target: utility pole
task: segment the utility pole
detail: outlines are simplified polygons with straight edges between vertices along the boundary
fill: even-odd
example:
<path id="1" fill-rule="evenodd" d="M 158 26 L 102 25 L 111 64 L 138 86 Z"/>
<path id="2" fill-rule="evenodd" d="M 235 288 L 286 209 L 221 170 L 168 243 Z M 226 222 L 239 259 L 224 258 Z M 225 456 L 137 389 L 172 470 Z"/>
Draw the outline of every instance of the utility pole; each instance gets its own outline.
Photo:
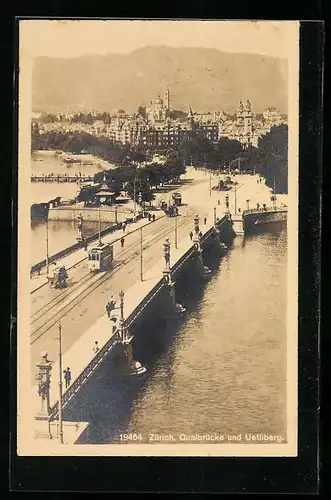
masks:
<path id="1" fill-rule="evenodd" d="M 175 216 L 175 247 L 177 250 L 178 246 L 177 230 L 177 211 L 176 209 Z"/>
<path id="2" fill-rule="evenodd" d="M 237 190 L 237 185 L 235 185 L 235 192 L 234 190 L 235 198 L 235 215 L 237 212 L 237 198 L 236 194 Z"/>
<path id="3" fill-rule="evenodd" d="M 47 213 L 46 226 L 46 268 L 47 276 L 49 273 L 49 244 L 48 221 L 48 215 Z"/>
<path id="4" fill-rule="evenodd" d="M 63 427 L 62 406 L 62 330 L 61 323 L 59 323 L 59 334 L 58 338 L 59 344 L 59 411 L 58 409 L 59 417 L 59 435 L 60 443 L 63 444 Z"/>
<path id="5" fill-rule="evenodd" d="M 136 221 L 136 175 L 135 173 L 134 182 L 134 188 L 133 192 L 134 204 L 134 221 Z"/>
<path id="6" fill-rule="evenodd" d="M 141 226 L 140 231 L 140 273 L 141 281 L 143 281 L 143 237 L 142 230 L 143 228 Z"/>
<path id="7" fill-rule="evenodd" d="M 211 197 L 212 191 L 212 175 L 210 170 L 209 185 L 209 194 Z"/>
<path id="8" fill-rule="evenodd" d="M 102 244 L 101 237 L 101 219 L 100 206 L 99 204 L 98 211 L 99 227 L 99 246 L 103 245 Z"/>

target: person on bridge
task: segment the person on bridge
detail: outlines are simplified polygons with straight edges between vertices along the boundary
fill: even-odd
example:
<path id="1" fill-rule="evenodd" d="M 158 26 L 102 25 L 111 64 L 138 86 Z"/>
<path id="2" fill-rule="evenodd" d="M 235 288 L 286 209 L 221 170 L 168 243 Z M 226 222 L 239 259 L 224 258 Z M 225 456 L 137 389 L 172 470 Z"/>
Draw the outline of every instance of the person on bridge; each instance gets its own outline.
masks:
<path id="1" fill-rule="evenodd" d="M 154 213 L 152 217 L 153 221 L 155 221 L 156 217 Z"/>
<path id="2" fill-rule="evenodd" d="M 65 388 L 67 389 L 70 385 L 71 381 L 71 372 L 69 367 L 67 367 L 65 371 L 64 369 Z"/>
<path id="3" fill-rule="evenodd" d="M 100 349 L 98 345 L 98 341 L 95 341 L 95 346 L 94 344 L 93 351 L 95 355 Z"/>
<path id="4" fill-rule="evenodd" d="M 220 205 L 220 200 L 218 200 L 218 205 Z"/>
<path id="5" fill-rule="evenodd" d="M 108 317 L 109 318 L 110 318 L 111 312 L 114 308 L 115 310 L 116 303 L 113 298 L 113 296 L 112 295 L 110 301 L 107 302 L 106 306 L 106 310 Z"/>
<path id="6" fill-rule="evenodd" d="M 193 232 L 191 231 L 189 233 L 190 239 L 192 242 L 193 236 Z"/>
<path id="7" fill-rule="evenodd" d="M 207 221 L 207 217 L 204 217 L 204 225 L 206 225 Z"/>
<path id="8" fill-rule="evenodd" d="M 121 249 L 122 247 L 123 249 L 124 245 L 125 240 L 123 236 L 120 241 L 121 245 Z"/>
<path id="9" fill-rule="evenodd" d="M 126 224 L 124 221 L 122 224 L 123 234 L 125 232 L 126 228 Z"/>

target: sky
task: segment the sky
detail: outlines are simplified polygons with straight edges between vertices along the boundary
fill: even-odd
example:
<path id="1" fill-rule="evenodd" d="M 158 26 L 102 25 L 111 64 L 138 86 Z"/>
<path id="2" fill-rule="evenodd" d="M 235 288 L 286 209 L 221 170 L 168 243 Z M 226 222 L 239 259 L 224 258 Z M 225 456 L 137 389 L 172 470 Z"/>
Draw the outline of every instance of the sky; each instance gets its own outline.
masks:
<path id="1" fill-rule="evenodd" d="M 293 50 L 293 43 L 297 43 L 298 21 L 166 21 L 108 20 L 104 21 L 96 20 L 49 20 L 33 19 L 20 21 L 20 47 L 21 55 L 26 54 L 33 58 L 39 56 L 66 58 L 75 57 L 89 54 L 128 53 L 138 48 L 150 45 L 163 45 L 175 47 L 195 47 L 212 48 L 227 52 L 262 54 L 268 56 L 287 58 L 291 49 Z"/>

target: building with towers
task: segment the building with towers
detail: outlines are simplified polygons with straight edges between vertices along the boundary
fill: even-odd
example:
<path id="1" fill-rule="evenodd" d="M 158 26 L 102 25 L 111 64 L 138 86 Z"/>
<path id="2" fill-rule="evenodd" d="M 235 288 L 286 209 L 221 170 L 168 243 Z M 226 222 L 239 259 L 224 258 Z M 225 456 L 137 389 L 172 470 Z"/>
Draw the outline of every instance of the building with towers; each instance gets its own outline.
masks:
<path id="1" fill-rule="evenodd" d="M 164 122 L 167 117 L 167 112 L 170 111 L 170 92 L 167 88 L 164 95 L 164 100 L 161 99 L 160 95 L 158 95 L 155 101 L 150 101 L 150 106 L 146 108 L 146 118 L 148 123 L 157 123 Z"/>

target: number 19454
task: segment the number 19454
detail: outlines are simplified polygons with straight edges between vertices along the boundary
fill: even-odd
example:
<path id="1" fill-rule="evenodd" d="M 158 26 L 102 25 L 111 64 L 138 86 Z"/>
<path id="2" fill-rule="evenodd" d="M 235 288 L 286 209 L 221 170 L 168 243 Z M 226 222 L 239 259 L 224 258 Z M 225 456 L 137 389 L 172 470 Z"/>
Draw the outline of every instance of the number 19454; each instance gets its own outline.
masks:
<path id="1" fill-rule="evenodd" d="M 121 434 L 119 435 L 120 439 L 120 441 L 142 441 L 142 435 L 139 433 L 140 434 L 130 433 L 128 434 Z"/>

